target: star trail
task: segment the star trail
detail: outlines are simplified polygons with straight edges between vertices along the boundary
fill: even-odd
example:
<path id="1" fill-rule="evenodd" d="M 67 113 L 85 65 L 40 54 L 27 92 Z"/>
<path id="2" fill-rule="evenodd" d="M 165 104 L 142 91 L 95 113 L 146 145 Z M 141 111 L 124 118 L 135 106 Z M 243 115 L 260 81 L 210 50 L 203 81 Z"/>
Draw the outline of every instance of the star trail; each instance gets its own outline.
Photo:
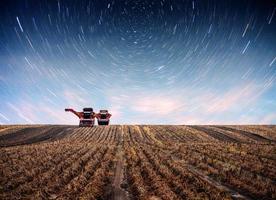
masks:
<path id="1" fill-rule="evenodd" d="M 47 1 L 16 0 L 12 1 L 0 1 L 0 124 L 26 123 L 59 124 L 77 124 L 78 120 L 73 116 L 63 111 L 66 106 L 80 110 L 84 107 L 93 107 L 95 111 L 107 108 L 112 114 L 111 123 L 120 124 L 276 124 L 276 13 L 276 5 L 273 1 L 195 0 L 163 0 L 157 1 L 103 0 L 83 1 L 71 0 Z"/>

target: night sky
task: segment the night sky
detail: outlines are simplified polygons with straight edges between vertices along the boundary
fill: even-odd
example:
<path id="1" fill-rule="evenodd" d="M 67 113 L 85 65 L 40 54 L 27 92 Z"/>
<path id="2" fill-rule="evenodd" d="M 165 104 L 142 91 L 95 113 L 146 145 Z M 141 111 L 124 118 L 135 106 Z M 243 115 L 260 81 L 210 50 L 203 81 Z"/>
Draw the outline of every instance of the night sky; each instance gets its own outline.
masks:
<path id="1" fill-rule="evenodd" d="M 80 111 L 84 107 L 93 107 L 96 112 L 102 109 L 107 109 L 112 113 L 111 124 L 276 124 L 276 4 L 267 0 L 236 0 L 162 0 L 158 1 L 126 0 L 96 0 L 90 1 L 72 0 L 36 0 L 32 1 L 22 0 L 0 1 L 0 124 L 30 123 L 57 124 L 78 124 L 78 119 L 71 113 L 65 113 L 63 108 L 70 107 Z"/>

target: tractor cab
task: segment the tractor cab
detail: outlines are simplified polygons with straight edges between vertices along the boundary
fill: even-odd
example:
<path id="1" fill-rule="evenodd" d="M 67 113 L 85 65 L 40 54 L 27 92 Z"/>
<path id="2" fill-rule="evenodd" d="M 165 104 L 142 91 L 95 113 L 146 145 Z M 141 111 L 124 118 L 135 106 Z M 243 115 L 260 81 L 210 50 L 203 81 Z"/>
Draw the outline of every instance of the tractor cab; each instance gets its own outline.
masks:
<path id="1" fill-rule="evenodd" d="M 91 117 L 92 114 L 93 116 L 93 108 L 83 108 L 83 118 L 86 119 L 90 119 Z"/>
<path id="2" fill-rule="evenodd" d="M 81 127 L 90 127 L 94 126 L 94 115 L 93 108 L 83 108 L 83 116 L 80 120 L 79 125 Z"/>

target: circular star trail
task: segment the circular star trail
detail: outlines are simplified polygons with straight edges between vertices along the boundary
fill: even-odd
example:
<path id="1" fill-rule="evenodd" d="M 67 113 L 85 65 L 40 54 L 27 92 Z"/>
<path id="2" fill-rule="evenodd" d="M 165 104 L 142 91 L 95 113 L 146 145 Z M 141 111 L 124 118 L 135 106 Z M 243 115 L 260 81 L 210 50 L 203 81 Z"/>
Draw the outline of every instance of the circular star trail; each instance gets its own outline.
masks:
<path id="1" fill-rule="evenodd" d="M 17 0 L 19 1 L 1 1 L 0 20 L 0 123 L 77 123 L 76 119 L 64 112 L 64 108 L 69 106 L 78 110 L 88 106 L 96 110 L 107 109 L 113 114 L 112 123 L 131 124 L 139 123 L 150 124 L 185 124 L 276 123 L 275 107 L 276 103 L 276 28 L 275 23 L 276 7 L 273 1 L 227 1 L 211 0 L 201 1 L 197 0 L 125 1 L 121 0 L 105 1 L 100 0 L 88 1 L 66 0 L 46 1 Z"/>

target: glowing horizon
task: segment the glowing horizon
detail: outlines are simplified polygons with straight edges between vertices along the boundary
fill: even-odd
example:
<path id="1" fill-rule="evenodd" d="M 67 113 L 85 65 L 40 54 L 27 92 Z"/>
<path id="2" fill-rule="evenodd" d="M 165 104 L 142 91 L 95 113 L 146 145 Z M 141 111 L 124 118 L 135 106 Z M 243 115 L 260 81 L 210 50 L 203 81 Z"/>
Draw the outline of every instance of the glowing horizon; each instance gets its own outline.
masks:
<path id="1" fill-rule="evenodd" d="M 275 6 L 272 1 L 259 2 L 207 1 L 164 1 L 156 2 L 138 1 L 134 2 L 124 1 L 61 1 L 1 1 L 0 50 L 0 124 L 78 124 L 78 119 L 73 115 L 63 111 L 68 106 L 80 111 L 84 107 L 91 107 L 96 111 L 107 109 L 112 113 L 111 124 L 276 124 L 276 45 Z"/>

